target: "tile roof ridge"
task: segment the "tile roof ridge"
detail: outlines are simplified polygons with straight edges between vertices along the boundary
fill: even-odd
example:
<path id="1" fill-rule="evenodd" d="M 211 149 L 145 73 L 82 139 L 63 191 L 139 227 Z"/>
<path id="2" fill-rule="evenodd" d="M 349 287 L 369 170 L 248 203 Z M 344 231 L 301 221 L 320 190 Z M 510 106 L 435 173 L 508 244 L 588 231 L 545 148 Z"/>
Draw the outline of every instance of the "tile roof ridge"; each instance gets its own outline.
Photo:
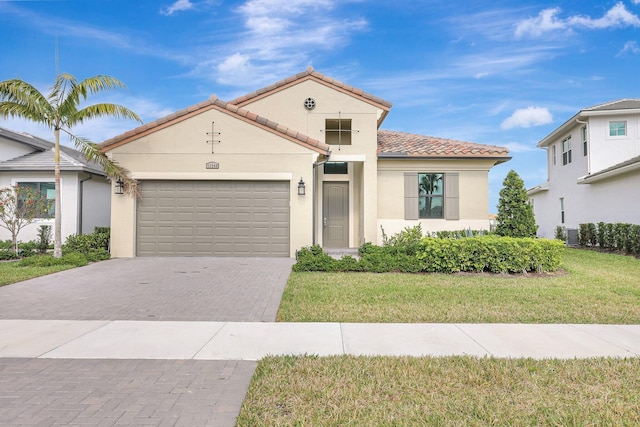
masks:
<path id="1" fill-rule="evenodd" d="M 308 66 L 304 71 L 278 81 L 274 83 L 262 88 L 241 96 L 230 101 L 231 104 L 240 104 L 268 92 L 272 91 L 296 81 L 304 79 L 310 76 L 328 84 L 349 92 L 373 102 L 380 104 L 388 108 L 392 108 L 392 103 L 374 95 L 368 93 L 362 90 L 346 84 L 340 81 L 318 72 L 314 67 Z"/>

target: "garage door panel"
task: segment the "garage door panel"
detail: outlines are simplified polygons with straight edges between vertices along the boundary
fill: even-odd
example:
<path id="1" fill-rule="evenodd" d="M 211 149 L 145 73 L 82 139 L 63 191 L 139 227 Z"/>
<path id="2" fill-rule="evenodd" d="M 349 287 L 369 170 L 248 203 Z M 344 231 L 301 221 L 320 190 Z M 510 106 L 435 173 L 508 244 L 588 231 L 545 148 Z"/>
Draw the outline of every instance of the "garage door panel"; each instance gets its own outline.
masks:
<path id="1" fill-rule="evenodd" d="M 143 197 L 138 203 L 137 224 L 137 256 L 205 256 L 209 255 L 254 256 L 289 256 L 289 200 L 290 182 L 211 181 L 142 181 L 140 186 Z"/>

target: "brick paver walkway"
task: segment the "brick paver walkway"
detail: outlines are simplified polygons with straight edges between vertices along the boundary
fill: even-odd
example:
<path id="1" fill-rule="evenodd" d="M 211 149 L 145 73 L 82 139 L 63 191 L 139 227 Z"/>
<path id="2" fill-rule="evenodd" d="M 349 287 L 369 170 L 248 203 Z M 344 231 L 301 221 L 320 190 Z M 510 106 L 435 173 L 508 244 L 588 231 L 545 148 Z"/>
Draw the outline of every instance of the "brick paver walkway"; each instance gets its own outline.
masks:
<path id="1" fill-rule="evenodd" d="M 96 426 L 234 426 L 256 364 L 252 361 L 60 359 L 0 358 L 0 425 L 19 426 L 89 425 Z M 110 260 L 0 288 L 0 319 L 63 320 L 144 320 L 273 322 L 293 261 L 289 259 L 207 258 L 135 258 Z"/>
<path id="2" fill-rule="evenodd" d="M 134 258 L 130 259 L 114 259 L 0 288 L 0 319 L 117 320 L 233 321 L 274 321 L 280 301 L 293 260 L 285 258 Z"/>

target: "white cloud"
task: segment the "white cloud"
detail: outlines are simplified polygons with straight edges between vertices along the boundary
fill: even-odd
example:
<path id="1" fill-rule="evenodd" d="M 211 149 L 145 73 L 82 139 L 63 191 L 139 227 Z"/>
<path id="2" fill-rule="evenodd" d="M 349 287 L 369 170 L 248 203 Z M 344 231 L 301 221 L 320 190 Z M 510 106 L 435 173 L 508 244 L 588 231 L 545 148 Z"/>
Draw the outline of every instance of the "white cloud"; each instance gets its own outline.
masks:
<path id="1" fill-rule="evenodd" d="M 561 12 L 560 8 L 549 8 L 543 10 L 535 17 L 524 20 L 517 24 L 515 31 L 516 38 L 520 38 L 524 36 L 538 37 L 545 33 L 553 31 L 569 31 L 575 28 L 602 29 L 620 27 L 640 27 L 640 17 L 629 11 L 623 3 L 619 2 L 610 9 L 600 18 L 595 19 L 587 16 L 580 15 L 576 15 L 563 19 L 558 16 Z"/>
<path id="2" fill-rule="evenodd" d="M 634 54 L 640 54 L 640 47 L 636 41 L 630 41 L 626 42 L 623 48 L 619 53 L 618 56 L 628 52 Z"/>
<path id="3" fill-rule="evenodd" d="M 251 80 L 252 87 L 264 83 L 272 82 L 294 70 L 299 70 L 311 64 L 311 60 L 319 51 L 340 49 L 348 45 L 351 35 L 367 29 L 368 25 L 366 20 L 357 16 L 349 17 L 349 8 L 337 10 L 343 3 L 336 0 L 291 0 L 284 2 L 280 0 L 249 0 L 235 10 L 242 21 L 245 31 L 238 32 L 238 37 L 229 43 L 220 47 L 215 61 L 208 59 L 200 63 L 194 74 L 214 75 L 217 82 L 228 85 L 245 86 Z"/>
<path id="4" fill-rule="evenodd" d="M 160 12 L 161 14 L 169 16 L 179 11 L 184 11 L 189 10 L 194 8 L 193 2 L 192 4 L 190 0 L 177 0 L 176 2 L 169 6 L 162 8 Z"/>
<path id="5" fill-rule="evenodd" d="M 518 109 L 508 118 L 501 123 L 501 129 L 509 129 L 521 127 L 526 128 L 533 126 L 545 125 L 553 121 L 552 115 L 547 108 L 535 107 L 531 106 L 523 109 Z"/>
<path id="6" fill-rule="evenodd" d="M 560 8 L 549 8 L 541 11 L 537 17 L 528 19 L 521 22 L 517 25 L 515 32 L 516 37 L 519 38 L 529 33 L 532 36 L 539 36 L 543 33 L 550 31 L 563 29 L 566 28 L 565 24 L 562 20 L 557 18 L 557 16 L 560 12 Z"/>

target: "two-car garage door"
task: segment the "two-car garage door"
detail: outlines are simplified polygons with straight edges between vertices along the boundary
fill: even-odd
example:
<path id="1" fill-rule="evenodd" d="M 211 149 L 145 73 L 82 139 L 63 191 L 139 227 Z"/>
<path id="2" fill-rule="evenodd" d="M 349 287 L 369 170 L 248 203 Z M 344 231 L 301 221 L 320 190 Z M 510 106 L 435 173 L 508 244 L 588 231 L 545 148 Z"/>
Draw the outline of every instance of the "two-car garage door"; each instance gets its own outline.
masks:
<path id="1" fill-rule="evenodd" d="M 289 182 L 281 181 L 142 181 L 140 185 L 143 198 L 138 201 L 136 249 L 139 256 L 289 256 Z"/>

